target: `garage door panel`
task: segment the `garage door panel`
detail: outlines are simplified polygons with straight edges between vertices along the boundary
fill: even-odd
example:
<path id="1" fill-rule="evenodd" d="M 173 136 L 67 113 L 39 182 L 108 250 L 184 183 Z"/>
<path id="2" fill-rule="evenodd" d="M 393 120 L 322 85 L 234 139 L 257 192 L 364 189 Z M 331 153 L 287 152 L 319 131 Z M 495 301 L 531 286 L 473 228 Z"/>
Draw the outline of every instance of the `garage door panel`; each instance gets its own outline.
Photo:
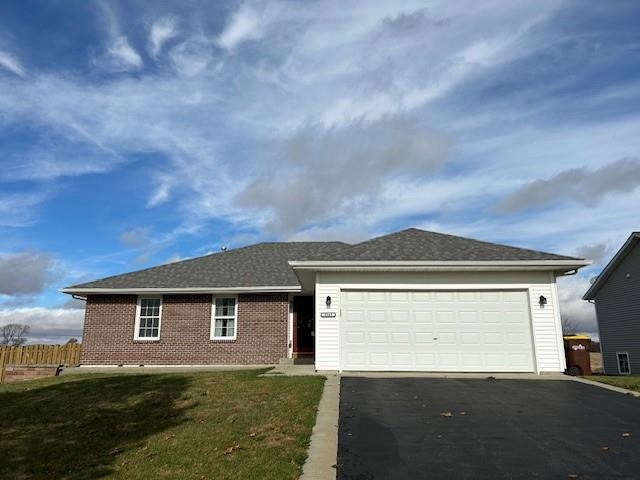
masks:
<path id="1" fill-rule="evenodd" d="M 432 303 L 433 301 L 433 297 L 432 292 L 431 292 L 425 291 L 427 292 L 411 292 L 411 298 L 414 304 L 428 303 Z"/>
<path id="2" fill-rule="evenodd" d="M 370 310 L 366 316 L 366 320 L 371 323 L 386 323 L 387 319 L 387 312 L 384 310 Z"/>
<path id="3" fill-rule="evenodd" d="M 390 297 L 391 302 L 400 302 L 406 304 L 410 299 L 410 292 L 391 292 Z"/>
<path id="4" fill-rule="evenodd" d="M 415 361 L 415 365 L 418 369 L 423 370 L 430 370 L 432 371 L 437 369 L 437 366 L 435 353 L 415 353 L 414 357 Z"/>
<path id="5" fill-rule="evenodd" d="M 376 344 L 387 344 L 388 342 L 388 336 L 387 332 L 379 331 L 373 331 L 369 332 L 368 337 L 369 343 Z"/>
<path id="6" fill-rule="evenodd" d="M 479 353 L 462 353 L 461 358 L 463 367 L 468 370 L 476 369 L 482 367 L 483 361 L 483 355 Z"/>
<path id="7" fill-rule="evenodd" d="M 443 325 L 447 324 L 454 325 L 456 324 L 456 311 L 435 311 L 435 319 L 438 324 Z"/>
<path id="8" fill-rule="evenodd" d="M 345 291 L 342 296 L 341 343 L 341 368 L 345 370 L 446 371 L 476 371 L 480 372 L 517 371 L 534 371 L 534 366 L 529 307 L 526 292 L 522 291 Z"/>
<path id="9" fill-rule="evenodd" d="M 420 310 L 416 311 L 414 309 L 413 314 L 413 320 L 415 324 L 432 324 L 433 320 L 433 312 Z"/>
<path id="10" fill-rule="evenodd" d="M 391 344 L 394 345 L 409 345 L 411 336 L 409 332 L 393 332 L 391 333 L 390 334 Z"/>
<path id="11" fill-rule="evenodd" d="M 410 320 L 410 311 L 406 310 L 392 310 L 391 313 L 391 319 L 394 324 L 403 323 L 408 323 Z"/>
<path id="12" fill-rule="evenodd" d="M 480 325 L 480 321 L 479 316 L 477 311 L 461 311 L 458 313 L 458 317 L 459 321 L 468 324 L 473 324 Z"/>
<path id="13" fill-rule="evenodd" d="M 434 333 L 432 332 L 415 332 L 414 335 L 414 343 L 417 344 L 430 344 L 434 343 Z"/>
<path id="14" fill-rule="evenodd" d="M 453 302 L 455 299 L 454 292 L 448 291 L 441 291 L 437 292 L 434 292 L 434 301 L 437 302 Z"/>
<path id="15" fill-rule="evenodd" d="M 360 309 L 346 309 L 344 313 L 344 317 L 343 322 L 351 324 L 364 324 L 365 320 L 365 311 Z"/>
<path id="16" fill-rule="evenodd" d="M 407 368 L 411 367 L 413 363 L 412 361 L 412 357 L 410 353 L 392 353 L 390 357 L 391 357 L 391 365 L 395 367 L 407 367 Z"/>
<path id="17" fill-rule="evenodd" d="M 385 292 L 377 291 L 371 291 L 366 294 L 366 298 L 368 302 L 373 303 L 384 303 L 388 302 L 388 300 Z"/>
<path id="18" fill-rule="evenodd" d="M 482 336 L 480 332 L 460 332 L 460 343 L 464 345 L 470 346 L 475 345 L 482 345 Z"/>
<path id="19" fill-rule="evenodd" d="M 369 354 L 369 364 L 376 367 L 387 367 L 390 363 L 389 354 L 385 352 L 373 352 Z"/>
<path id="20" fill-rule="evenodd" d="M 475 302 L 476 300 L 476 293 L 472 291 L 468 291 L 470 292 L 458 292 L 456 296 L 457 296 L 457 300 L 460 302 Z"/>
<path id="21" fill-rule="evenodd" d="M 350 331 L 345 334 L 345 340 L 348 345 L 363 345 L 365 342 L 365 333 L 362 331 Z"/>

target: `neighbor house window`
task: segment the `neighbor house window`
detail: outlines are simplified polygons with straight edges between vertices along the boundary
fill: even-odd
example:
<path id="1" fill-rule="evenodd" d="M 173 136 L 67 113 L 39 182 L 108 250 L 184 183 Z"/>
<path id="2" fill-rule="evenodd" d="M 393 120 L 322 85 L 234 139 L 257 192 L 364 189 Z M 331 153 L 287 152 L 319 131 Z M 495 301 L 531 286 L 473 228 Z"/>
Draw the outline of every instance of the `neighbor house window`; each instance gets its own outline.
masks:
<path id="1" fill-rule="evenodd" d="M 232 340 L 236 339 L 237 320 L 237 303 L 235 297 L 214 297 L 213 301 L 212 330 L 211 338 L 215 340 Z"/>
<path id="2" fill-rule="evenodd" d="M 161 297 L 139 297 L 138 299 L 136 320 L 135 325 L 135 334 L 134 338 L 137 340 L 158 340 L 160 336 L 161 311 L 162 307 Z"/>
<path id="3" fill-rule="evenodd" d="M 617 352 L 617 356 L 618 368 L 619 374 L 626 375 L 631 375 L 630 360 L 628 352 Z"/>

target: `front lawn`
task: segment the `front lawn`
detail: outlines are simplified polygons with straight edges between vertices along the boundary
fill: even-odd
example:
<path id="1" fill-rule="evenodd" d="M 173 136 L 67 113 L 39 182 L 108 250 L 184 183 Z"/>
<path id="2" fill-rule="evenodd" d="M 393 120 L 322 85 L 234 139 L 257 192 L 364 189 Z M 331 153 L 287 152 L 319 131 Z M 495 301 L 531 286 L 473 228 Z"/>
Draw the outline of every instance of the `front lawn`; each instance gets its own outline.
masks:
<path id="1" fill-rule="evenodd" d="M 590 380 L 608 384 L 611 385 L 624 388 L 638 392 L 640 392 L 640 376 L 610 376 L 599 375 L 595 376 L 584 377 Z"/>
<path id="2" fill-rule="evenodd" d="M 324 382 L 322 377 L 256 377 L 261 371 L 239 371 L 129 375 L 121 374 L 71 375 L 36 381 L 0 386 L 0 478 L 23 479 L 42 478 L 73 479 L 115 478 L 122 479 L 239 479 L 243 478 L 296 479 L 300 475 Z"/>

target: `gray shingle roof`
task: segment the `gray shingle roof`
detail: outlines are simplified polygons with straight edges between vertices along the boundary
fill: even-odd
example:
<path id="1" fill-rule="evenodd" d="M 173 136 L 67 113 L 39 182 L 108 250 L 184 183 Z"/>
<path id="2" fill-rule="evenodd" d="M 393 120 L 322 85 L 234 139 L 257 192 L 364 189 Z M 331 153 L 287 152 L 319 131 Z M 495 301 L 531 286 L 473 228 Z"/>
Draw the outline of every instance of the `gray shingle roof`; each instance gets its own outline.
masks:
<path id="1" fill-rule="evenodd" d="M 490 261 L 563 260 L 581 260 L 574 258 L 538 251 L 491 243 L 468 238 L 410 228 L 399 232 L 375 238 L 352 246 L 353 247 L 339 251 L 337 260 L 366 261 Z"/>
<path id="2" fill-rule="evenodd" d="M 289 260 L 311 260 L 330 257 L 349 245 L 341 242 L 288 242 L 286 243 L 263 243 L 137 271 L 114 276 L 74 286 L 69 288 L 196 288 L 217 287 L 221 288 L 275 286 L 298 286 L 299 282 L 295 274 L 288 264 Z"/>
<path id="3" fill-rule="evenodd" d="M 582 260 L 575 258 L 485 242 L 412 228 L 352 245 L 340 242 L 297 242 L 263 243 L 110 277 L 69 287 L 68 290 L 78 289 L 193 288 L 235 288 L 276 286 L 299 286 L 299 281 L 288 262 L 293 261 L 484 261 L 523 260 Z"/>

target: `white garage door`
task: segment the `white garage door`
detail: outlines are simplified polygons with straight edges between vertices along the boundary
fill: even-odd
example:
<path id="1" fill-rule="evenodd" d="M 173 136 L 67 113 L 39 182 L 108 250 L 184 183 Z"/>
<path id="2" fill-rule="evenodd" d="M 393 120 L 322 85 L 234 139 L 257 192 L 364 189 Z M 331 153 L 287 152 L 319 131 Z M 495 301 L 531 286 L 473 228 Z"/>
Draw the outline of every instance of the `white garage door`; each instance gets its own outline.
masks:
<path id="1" fill-rule="evenodd" d="M 533 350 L 528 302 L 526 291 L 367 291 L 343 290 L 341 296 L 341 368 L 345 370 L 493 372 L 534 372 Z"/>

